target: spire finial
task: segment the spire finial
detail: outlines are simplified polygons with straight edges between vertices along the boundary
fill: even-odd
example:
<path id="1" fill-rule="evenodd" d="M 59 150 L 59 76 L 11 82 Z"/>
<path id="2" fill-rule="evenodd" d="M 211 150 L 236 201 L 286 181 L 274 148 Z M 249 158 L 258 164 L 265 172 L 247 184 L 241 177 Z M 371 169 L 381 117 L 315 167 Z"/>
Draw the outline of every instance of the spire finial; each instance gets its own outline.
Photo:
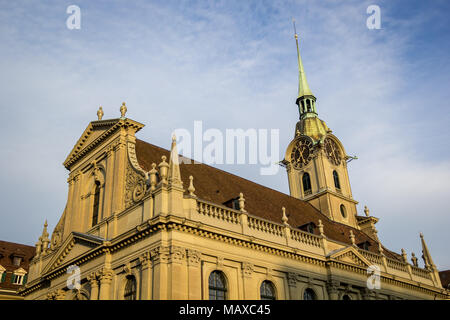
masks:
<path id="1" fill-rule="evenodd" d="M 243 194 L 242 191 L 239 195 L 238 204 L 239 202 L 239 210 L 242 212 L 246 212 L 245 207 L 245 199 Z"/>
<path id="2" fill-rule="evenodd" d="M 287 226 L 289 225 L 288 222 L 288 217 L 286 215 L 286 211 L 285 207 L 282 207 L 282 220 L 283 224 Z"/>
<path id="3" fill-rule="evenodd" d="M 120 108 L 121 116 L 121 118 L 125 118 L 125 115 L 127 111 L 127 108 L 125 102 L 123 102 Z"/>
<path id="4" fill-rule="evenodd" d="M 350 239 L 353 246 L 354 246 L 356 245 L 355 240 L 355 236 L 352 230 L 350 230 Z"/>
<path id="5" fill-rule="evenodd" d="M 176 137 L 173 133 L 172 140 L 171 149 L 169 161 L 169 167 L 168 180 L 169 184 L 176 185 L 181 187 L 182 185 L 181 175 L 180 171 L 179 162 L 179 157 L 177 149 L 176 141 Z"/>
<path id="6" fill-rule="evenodd" d="M 102 111 L 102 106 L 100 106 L 97 112 L 98 119 L 99 121 L 103 119 L 102 118 L 104 114 L 103 109 Z"/>
<path id="7" fill-rule="evenodd" d="M 189 193 L 189 194 L 191 197 L 195 197 L 194 191 L 195 193 L 195 188 L 193 184 L 193 179 L 194 179 L 192 175 L 190 175 L 189 178 L 190 181 L 188 189 Z"/>
<path id="8" fill-rule="evenodd" d="M 369 217 L 369 214 L 370 212 L 367 206 L 364 206 L 364 212 L 367 217 Z"/>
<path id="9" fill-rule="evenodd" d="M 424 261 L 426 270 L 427 269 L 434 269 L 436 268 L 432 259 L 429 251 L 425 241 L 422 233 L 420 233 L 421 242 L 422 246 L 422 253 L 423 253 L 422 257 Z"/>
<path id="10" fill-rule="evenodd" d="M 306 77 L 303 66 L 299 48 L 298 37 L 296 29 L 295 20 L 293 17 L 294 34 L 295 40 L 296 38 L 297 53 L 298 59 L 299 79 L 299 88 L 298 95 L 299 99 L 300 97 L 308 95 L 313 96 L 306 79 Z"/>
<path id="11" fill-rule="evenodd" d="M 321 236 L 324 236 L 324 227 L 322 222 L 320 218 L 318 222 L 319 231 Z"/>

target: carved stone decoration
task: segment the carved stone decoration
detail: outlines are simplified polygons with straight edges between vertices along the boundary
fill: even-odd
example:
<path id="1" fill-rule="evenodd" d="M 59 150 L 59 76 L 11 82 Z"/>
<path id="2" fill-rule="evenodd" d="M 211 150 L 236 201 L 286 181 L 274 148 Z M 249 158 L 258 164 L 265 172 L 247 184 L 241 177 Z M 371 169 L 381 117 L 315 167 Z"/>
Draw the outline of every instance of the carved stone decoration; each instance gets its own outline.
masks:
<path id="1" fill-rule="evenodd" d="M 145 176 L 145 172 L 140 166 L 137 159 L 136 154 L 135 148 L 135 144 L 131 142 L 128 142 L 127 145 L 128 157 L 131 164 L 134 169 L 139 173 L 144 176 Z"/>
<path id="2" fill-rule="evenodd" d="M 149 268 L 151 265 L 151 254 L 150 252 L 146 252 L 139 256 L 139 261 L 141 265 L 142 268 Z"/>
<path id="3" fill-rule="evenodd" d="M 50 247 L 52 251 L 56 249 L 60 244 L 61 240 L 61 232 L 56 230 L 52 234 Z"/>
<path id="4" fill-rule="evenodd" d="M 171 260 L 174 262 L 180 263 L 184 261 L 186 256 L 186 249 L 176 246 L 172 246 L 171 249 Z"/>
<path id="5" fill-rule="evenodd" d="M 112 280 L 114 273 L 111 269 L 107 268 L 103 268 L 99 273 L 99 278 L 101 283 L 110 283 Z"/>
<path id="6" fill-rule="evenodd" d="M 129 163 L 127 169 L 126 181 L 125 190 L 125 209 L 131 206 L 135 203 L 141 200 L 144 196 L 147 189 L 145 181 L 143 176 L 138 173 L 134 168 L 133 169 Z"/>
<path id="7" fill-rule="evenodd" d="M 290 286 L 296 286 L 297 280 L 297 274 L 295 273 L 290 272 L 287 274 L 288 284 Z"/>
<path id="8" fill-rule="evenodd" d="M 170 254 L 170 248 L 166 246 L 159 246 L 155 248 L 154 247 L 151 251 L 151 254 L 152 260 L 154 264 L 161 263 L 168 263 L 169 258 Z"/>
<path id="9" fill-rule="evenodd" d="M 242 270 L 244 277 L 251 277 L 253 273 L 254 269 L 254 265 L 251 263 L 245 262 L 243 263 L 242 264 Z"/>
<path id="10" fill-rule="evenodd" d="M 224 258 L 222 257 L 217 257 L 217 264 L 216 262 L 217 268 L 223 268 L 224 266 Z"/>
<path id="11" fill-rule="evenodd" d="M 190 266 L 199 266 L 201 261 L 201 254 L 200 252 L 196 250 L 189 249 L 187 250 L 188 264 Z"/>
<path id="12" fill-rule="evenodd" d="M 326 285 L 327 291 L 331 300 L 336 300 L 338 299 L 339 289 L 340 284 L 339 281 L 333 280 L 329 280 Z"/>

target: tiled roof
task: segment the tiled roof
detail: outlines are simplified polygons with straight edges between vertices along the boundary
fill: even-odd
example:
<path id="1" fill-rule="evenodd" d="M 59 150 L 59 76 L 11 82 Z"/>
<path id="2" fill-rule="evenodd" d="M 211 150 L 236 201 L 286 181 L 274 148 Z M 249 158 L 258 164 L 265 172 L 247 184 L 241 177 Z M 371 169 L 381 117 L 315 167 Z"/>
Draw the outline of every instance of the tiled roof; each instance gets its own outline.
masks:
<path id="1" fill-rule="evenodd" d="M 444 287 L 442 288 L 446 288 L 450 289 L 450 270 L 446 270 L 444 271 L 440 271 L 439 274 L 442 286 Z"/>
<path id="2" fill-rule="evenodd" d="M 361 231 L 346 225 L 332 221 L 309 203 L 224 171 L 205 164 L 192 164 L 181 163 L 180 167 L 183 185 L 186 190 L 189 185 L 189 176 L 193 175 L 194 179 L 195 194 L 201 199 L 218 204 L 223 204 L 234 198 L 238 198 L 241 191 L 244 195 L 245 201 L 245 209 L 251 214 L 274 222 L 281 223 L 282 207 L 285 207 L 288 218 L 288 223 L 293 227 L 298 227 L 313 221 L 318 226 L 318 220 L 321 219 L 325 235 L 330 238 L 344 243 L 351 244 L 350 237 L 350 230 L 352 230 L 355 236 L 356 243 L 370 242 L 369 250 L 378 253 L 378 243 Z M 161 156 L 165 155 L 169 159 L 170 151 L 140 140 L 136 138 L 136 156 L 141 167 L 147 171 L 151 170 L 151 164 L 156 162 L 157 166 L 161 161 Z M 399 259 L 399 255 L 385 249 L 385 255 L 391 258 Z"/>
<path id="3" fill-rule="evenodd" d="M 0 241 L 0 265 L 6 269 L 6 277 L 4 281 L 0 283 L 0 289 L 9 289 L 16 290 L 21 286 L 12 284 L 11 278 L 14 271 L 20 268 L 24 269 L 28 272 L 29 267 L 29 263 L 32 258 L 35 254 L 35 247 L 22 244 L 15 243 L 3 241 Z M 13 256 L 18 256 L 23 258 L 19 267 L 13 264 Z"/>

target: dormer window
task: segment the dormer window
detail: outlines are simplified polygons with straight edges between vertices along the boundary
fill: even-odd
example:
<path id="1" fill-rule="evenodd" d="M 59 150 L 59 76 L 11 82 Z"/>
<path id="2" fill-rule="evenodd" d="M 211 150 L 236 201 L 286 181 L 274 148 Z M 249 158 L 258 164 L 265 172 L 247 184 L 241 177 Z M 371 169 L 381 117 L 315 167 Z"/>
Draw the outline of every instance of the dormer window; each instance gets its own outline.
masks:
<path id="1" fill-rule="evenodd" d="M 16 266 L 20 266 L 20 265 L 22 261 L 22 257 L 14 256 L 13 259 L 13 265 Z"/>
<path id="2" fill-rule="evenodd" d="M 308 223 L 298 227 L 301 230 L 309 233 L 314 234 L 315 232 L 316 225 L 312 222 L 311 222 L 309 223 Z"/>
<path id="3" fill-rule="evenodd" d="M 370 246 L 370 243 L 368 241 L 364 241 L 366 242 L 363 242 L 356 245 L 361 249 L 368 251 Z"/>
<path id="4" fill-rule="evenodd" d="M 13 272 L 11 279 L 11 283 L 17 285 L 23 285 L 26 283 L 27 277 L 27 273 L 24 269 L 20 268 Z"/>
<path id="5" fill-rule="evenodd" d="M 239 198 L 233 198 L 235 199 L 231 199 L 223 203 L 226 206 L 235 210 L 240 210 L 239 202 Z"/>

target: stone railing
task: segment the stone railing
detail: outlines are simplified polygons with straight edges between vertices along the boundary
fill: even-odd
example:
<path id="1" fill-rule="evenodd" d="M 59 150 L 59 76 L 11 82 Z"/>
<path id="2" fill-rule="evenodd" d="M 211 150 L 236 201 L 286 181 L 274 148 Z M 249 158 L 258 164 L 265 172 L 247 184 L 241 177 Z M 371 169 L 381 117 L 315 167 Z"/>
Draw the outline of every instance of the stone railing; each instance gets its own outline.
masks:
<path id="1" fill-rule="evenodd" d="M 240 223 L 239 215 L 241 214 L 229 208 L 213 205 L 209 203 L 198 200 L 197 199 L 198 211 L 200 214 L 225 221 L 231 223 L 236 224 Z"/>
<path id="2" fill-rule="evenodd" d="M 304 231 L 291 229 L 291 239 L 308 245 L 317 247 L 321 247 L 321 240 L 320 242 L 321 237 Z"/>
<path id="3" fill-rule="evenodd" d="M 408 264 L 399 261 L 388 258 L 386 258 L 387 264 L 388 267 L 396 270 L 404 272 L 408 272 L 407 265 Z"/>
<path id="4" fill-rule="evenodd" d="M 411 266 L 412 272 L 413 275 L 424 278 L 429 279 L 431 279 L 430 272 L 427 270 L 419 268 L 420 267 Z"/>
<path id="5" fill-rule="evenodd" d="M 248 216 L 248 225 L 249 229 L 253 229 L 259 231 L 265 232 L 273 235 L 282 237 L 284 233 L 283 231 L 283 227 L 281 225 L 273 223 L 269 221 L 252 216 Z"/>
<path id="6" fill-rule="evenodd" d="M 197 205 L 199 214 L 231 223 L 235 225 L 241 225 L 242 223 L 241 218 L 242 212 L 226 207 L 210 203 L 206 201 L 197 199 Z M 258 233 L 260 232 L 272 236 L 271 240 L 278 242 L 277 238 L 279 237 L 281 242 L 287 236 L 285 232 L 285 226 L 262 218 L 251 215 L 246 213 L 247 217 L 246 221 L 249 232 L 255 236 L 254 232 Z M 294 229 L 290 228 L 290 239 L 300 243 L 308 245 L 308 246 L 321 247 L 321 237 L 304 231 Z"/>
<path id="7" fill-rule="evenodd" d="M 358 249 L 358 252 L 363 256 L 370 262 L 376 265 L 382 265 L 382 260 L 380 255 L 366 250 L 360 249 Z"/>

